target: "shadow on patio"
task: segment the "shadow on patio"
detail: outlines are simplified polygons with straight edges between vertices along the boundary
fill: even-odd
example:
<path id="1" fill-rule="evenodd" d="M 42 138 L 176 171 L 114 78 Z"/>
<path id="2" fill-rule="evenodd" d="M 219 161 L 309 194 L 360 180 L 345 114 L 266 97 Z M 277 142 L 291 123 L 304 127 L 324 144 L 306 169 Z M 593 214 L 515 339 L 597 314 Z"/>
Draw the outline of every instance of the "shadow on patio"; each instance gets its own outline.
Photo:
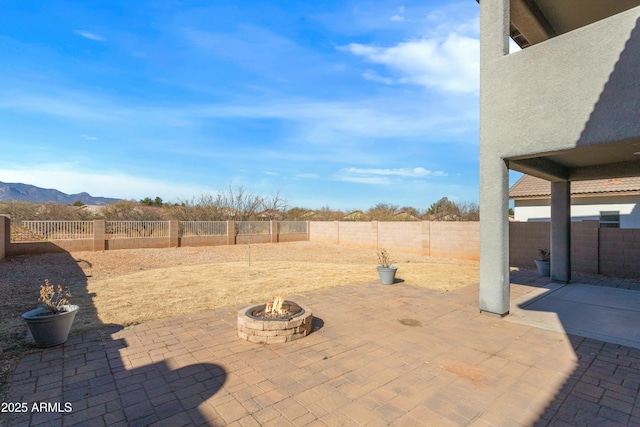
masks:
<path id="1" fill-rule="evenodd" d="M 175 327 L 169 333 L 159 323 L 153 330 L 144 325 L 137 325 L 135 335 L 130 335 L 118 325 L 105 325 L 100 331 L 80 334 L 73 331 L 84 331 L 101 323 L 87 288 L 87 277 L 78 264 L 87 261 L 76 259 L 66 251 L 41 255 L 31 255 L 30 259 L 39 257 L 54 266 L 47 273 L 52 283 L 70 287 L 73 302 L 81 306 L 69 339 L 64 345 L 45 349 L 30 349 L 19 363 L 13 374 L 6 402 L 28 404 L 18 410 L 2 407 L 9 425 L 130 425 L 146 425 L 163 420 L 169 425 L 206 424 L 209 417 L 202 403 L 222 390 L 227 374 L 219 364 L 196 361 L 190 354 L 199 346 L 208 346 L 210 338 L 206 330 L 200 333 L 186 324 L 179 332 Z M 6 286 L 18 286 L 24 257 L 18 256 L 2 260 L 0 278 Z M 20 289 L 20 304 L 25 305 L 24 310 L 31 309 L 38 291 L 35 285 L 31 291 Z"/>
<path id="2" fill-rule="evenodd" d="M 566 334 L 575 352 L 576 366 L 534 425 L 538 426 L 555 425 L 640 425 L 640 411 L 635 408 L 639 402 L 640 380 L 640 333 L 637 326 L 640 322 L 640 294 L 637 290 L 640 286 L 640 279 L 621 279 L 586 275 L 575 277 L 571 284 L 550 283 L 548 278 L 540 278 L 535 271 L 517 270 L 511 274 L 512 287 L 517 295 L 511 302 L 511 314 L 506 320 L 517 323 Z"/>

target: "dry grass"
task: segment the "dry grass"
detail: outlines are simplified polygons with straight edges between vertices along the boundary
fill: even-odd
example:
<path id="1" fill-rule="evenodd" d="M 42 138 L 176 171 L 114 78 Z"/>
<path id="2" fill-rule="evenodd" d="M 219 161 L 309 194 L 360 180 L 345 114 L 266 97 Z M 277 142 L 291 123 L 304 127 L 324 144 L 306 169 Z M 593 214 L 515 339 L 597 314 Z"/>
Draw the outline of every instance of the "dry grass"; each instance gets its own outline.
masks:
<path id="1" fill-rule="evenodd" d="M 271 300 L 276 295 L 287 296 L 354 283 L 376 280 L 378 276 L 373 264 L 304 262 L 298 261 L 253 262 L 249 273 L 247 263 L 233 262 L 156 269 L 88 283 L 88 291 L 96 296 L 92 300 L 101 323 L 128 325 L 144 322 L 162 317 L 173 316 L 210 310 L 220 307 L 239 306 Z M 413 285 L 445 290 L 450 290 L 476 282 L 478 278 L 477 266 L 427 263 L 399 263 L 398 277 Z"/>
<path id="2" fill-rule="evenodd" d="M 26 327 L 19 315 L 36 306 L 40 286 L 47 278 L 55 285 L 69 286 L 72 293 L 71 302 L 81 307 L 72 330 L 75 334 L 116 325 L 125 326 L 158 319 L 265 301 L 277 295 L 292 295 L 344 285 L 377 280 L 377 255 L 375 250 L 305 242 L 169 249 L 142 249 L 96 252 L 82 252 L 13 257 L 0 260 L 0 353 L 6 362 L 0 370 L 0 397 L 6 386 L 6 377 L 15 361 L 30 348 L 25 339 Z M 447 291 L 479 281 L 478 263 L 434 258 L 408 254 L 391 253 L 399 268 L 397 277 L 404 280 L 404 284 Z"/>

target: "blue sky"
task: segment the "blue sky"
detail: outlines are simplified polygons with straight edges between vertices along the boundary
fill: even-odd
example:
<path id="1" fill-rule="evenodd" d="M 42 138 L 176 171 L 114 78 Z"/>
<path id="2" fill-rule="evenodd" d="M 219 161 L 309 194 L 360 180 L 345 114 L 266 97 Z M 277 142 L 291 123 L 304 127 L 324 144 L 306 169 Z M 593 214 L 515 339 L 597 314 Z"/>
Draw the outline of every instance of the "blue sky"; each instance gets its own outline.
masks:
<path id="1" fill-rule="evenodd" d="M 425 208 L 443 196 L 460 201 L 478 201 L 479 62 L 478 5 L 472 1 L 248 1 L 56 1 L 30 2 L 6 0 L 0 4 L 0 147 L 0 181 L 25 183 L 72 193 L 86 191 L 96 196 L 138 199 L 159 196 L 170 202 L 233 186 L 264 195 L 279 193 L 292 205 L 309 208 L 364 209 L 381 202 Z"/>

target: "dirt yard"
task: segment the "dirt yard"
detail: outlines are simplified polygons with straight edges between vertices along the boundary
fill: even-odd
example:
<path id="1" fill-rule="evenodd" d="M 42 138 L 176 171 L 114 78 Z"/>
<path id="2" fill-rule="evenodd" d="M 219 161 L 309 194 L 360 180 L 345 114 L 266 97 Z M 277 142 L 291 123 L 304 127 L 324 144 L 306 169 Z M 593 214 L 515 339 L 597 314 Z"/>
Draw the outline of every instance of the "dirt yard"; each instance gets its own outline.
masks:
<path id="1" fill-rule="evenodd" d="M 377 280 L 377 256 L 374 250 L 306 242 L 166 249 L 143 249 L 96 252 L 81 252 L 12 257 L 0 261 L 0 353 L 5 360 L 14 359 L 30 347 L 26 341 L 26 327 L 19 315 L 36 306 L 40 286 L 47 278 L 55 285 L 68 286 L 72 293 L 71 303 L 81 306 L 72 330 L 73 334 L 116 326 L 126 326 L 157 319 L 267 301 L 278 295 L 287 296 L 322 289 Z M 395 286 L 419 286 L 447 292 L 479 281 L 479 265 L 475 262 L 434 258 L 410 254 L 390 253 L 398 268 L 397 278 L 405 281 Z M 0 374 L 3 387 L 11 367 L 4 365 Z"/>

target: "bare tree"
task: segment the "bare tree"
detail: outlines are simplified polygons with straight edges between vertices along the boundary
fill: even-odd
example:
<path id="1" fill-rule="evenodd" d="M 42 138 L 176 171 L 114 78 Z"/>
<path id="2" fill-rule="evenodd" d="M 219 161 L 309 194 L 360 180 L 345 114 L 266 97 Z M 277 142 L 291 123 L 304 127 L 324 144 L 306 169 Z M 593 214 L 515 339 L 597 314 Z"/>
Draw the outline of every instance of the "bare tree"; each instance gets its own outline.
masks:
<path id="1" fill-rule="evenodd" d="M 246 193 L 244 187 L 241 186 L 234 190 L 230 184 L 226 192 L 219 192 L 222 199 L 223 206 L 227 208 L 232 219 L 240 221 L 255 220 L 262 206 L 262 198 L 257 195 Z"/>
<path id="2" fill-rule="evenodd" d="M 472 202 L 463 202 L 458 204 L 460 211 L 462 221 L 479 221 L 480 213 L 479 204 Z"/>
<path id="3" fill-rule="evenodd" d="M 0 214 L 6 214 L 10 215 L 11 219 L 15 221 L 28 220 L 33 220 L 37 219 L 37 213 L 39 206 L 33 203 L 21 201 L 8 201 L 0 203 Z"/>
<path id="4" fill-rule="evenodd" d="M 236 220 L 240 221 L 255 220 L 259 219 L 259 214 L 264 213 L 263 218 L 270 219 L 278 219 L 275 217 L 282 216 L 286 206 L 286 200 L 281 197 L 279 192 L 267 197 L 246 192 L 243 186 L 234 188 L 230 185 L 226 191 L 219 190 L 216 194 L 202 194 L 196 199 L 182 200 L 168 208 L 170 217 L 177 220 L 206 221 Z"/>
<path id="5" fill-rule="evenodd" d="M 299 220 L 314 219 L 315 216 L 313 211 L 309 209 L 298 207 L 294 207 L 287 210 L 285 216 L 286 220 L 294 221 Z"/>
<path id="6" fill-rule="evenodd" d="M 175 204 L 168 208 L 168 214 L 170 218 L 183 221 L 219 221 L 227 219 L 227 217 L 220 194 L 215 195 L 204 193 L 197 198 L 193 197 L 187 200 L 180 200 Z"/>
<path id="7" fill-rule="evenodd" d="M 315 215 L 314 215 L 313 219 L 319 221 L 336 221 L 342 219 L 345 215 L 344 211 L 336 210 L 332 210 L 329 206 L 325 205 L 321 209 L 317 210 Z"/>
<path id="8" fill-rule="evenodd" d="M 140 206 L 135 200 L 120 200 L 118 202 L 106 205 L 100 209 L 100 213 L 106 220 L 117 221 L 156 221 L 163 220 L 163 212 L 162 208 L 157 208 L 144 206 Z"/>
<path id="9" fill-rule="evenodd" d="M 49 203 L 39 206 L 36 218 L 38 220 L 65 220 L 69 221 L 78 220 L 90 220 L 95 218 L 95 214 L 84 206 L 65 205 L 52 203 Z"/>
<path id="10" fill-rule="evenodd" d="M 262 217 L 270 220 L 280 220 L 285 218 L 287 210 L 287 202 L 284 198 L 280 196 L 280 192 L 278 190 L 276 193 L 269 196 L 265 196 L 261 198 L 261 211 Z"/>
<path id="11" fill-rule="evenodd" d="M 379 203 L 367 211 L 367 216 L 370 220 L 385 221 L 390 221 L 394 219 L 394 215 L 398 210 L 398 206 L 396 205 L 384 203 Z"/>

